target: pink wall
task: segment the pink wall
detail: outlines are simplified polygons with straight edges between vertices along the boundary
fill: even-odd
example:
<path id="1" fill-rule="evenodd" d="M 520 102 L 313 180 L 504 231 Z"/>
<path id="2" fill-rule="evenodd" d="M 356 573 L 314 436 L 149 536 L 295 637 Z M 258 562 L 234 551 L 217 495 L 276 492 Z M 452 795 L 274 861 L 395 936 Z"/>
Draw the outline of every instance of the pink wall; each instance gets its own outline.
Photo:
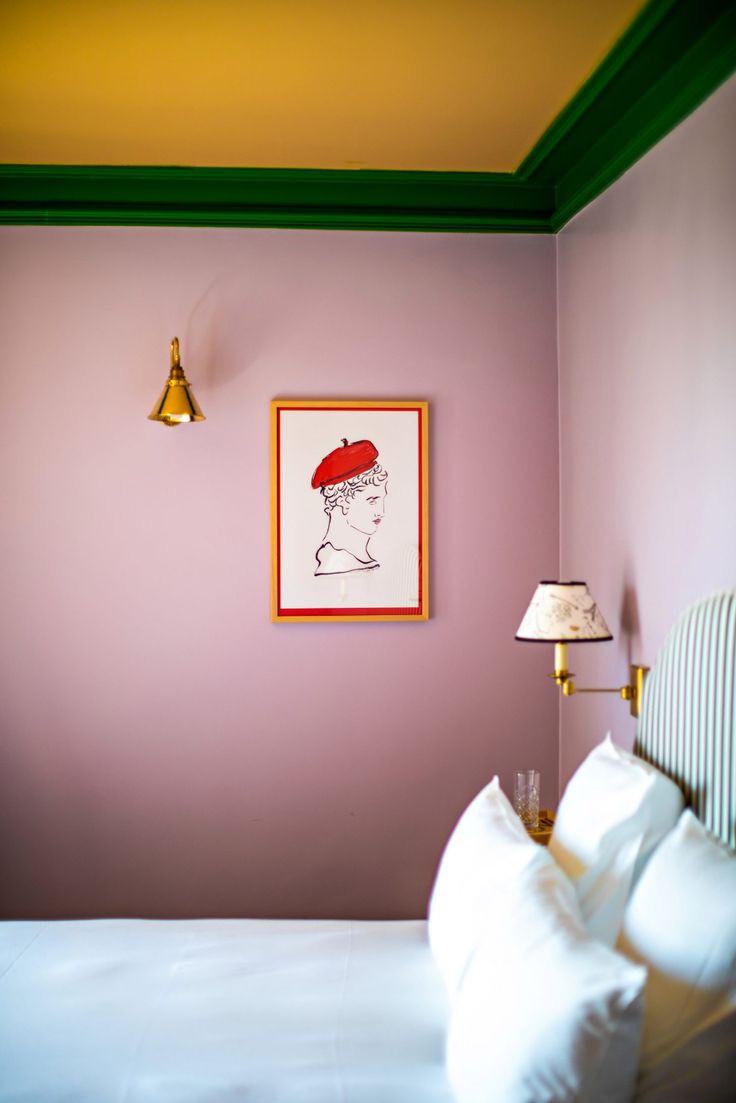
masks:
<path id="1" fill-rule="evenodd" d="M 545 801 L 556 799 L 557 703 L 543 676 L 549 656 L 512 640 L 535 580 L 558 570 L 558 494 L 554 239 L 541 237 L 148 229 L 7 228 L 0 232 L 3 514 L 0 548 L 3 629 L 0 656 L 0 833 L 3 915 L 238 915 L 415 916 L 423 912 L 439 852 L 459 810 L 495 771 L 508 787 L 513 769 L 533 763 L 543 771 Z M 425 624 L 271 625 L 269 618 L 269 400 L 276 396 L 422 397 L 431 401 L 431 620 Z M 169 339 L 181 337 L 183 361 L 208 421 L 174 432 L 145 420 L 166 376 Z"/>
<path id="2" fill-rule="evenodd" d="M 625 680 L 629 660 L 651 664 L 672 622 L 686 606 L 716 589 L 736 583 L 736 132 L 736 78 L 724 87 L 578 217 L 558 236 L 558 269 L 561 442 L 561 566 L 564 577 L 587 578 L 616 638 L 612 644 L 572 649 L 580 681 L 606 685 Z M 620 743 L 630 746 L 636 729 L 625 707 L 615 697 L 565 700 L 561 706 L 561 782 L 565 782 L 589 748 L 610 728 Z"/>

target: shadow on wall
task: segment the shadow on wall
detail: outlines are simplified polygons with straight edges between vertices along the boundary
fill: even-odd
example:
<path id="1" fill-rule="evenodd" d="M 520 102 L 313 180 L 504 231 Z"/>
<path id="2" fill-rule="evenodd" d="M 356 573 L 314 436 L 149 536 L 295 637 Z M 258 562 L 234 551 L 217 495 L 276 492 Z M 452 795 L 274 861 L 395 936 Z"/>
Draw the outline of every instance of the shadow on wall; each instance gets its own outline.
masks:
<path id="1" fill-rule="evenodd" d="M 196 375 L 202 385 L 213 391 L 233 381 L 248 371 L 258 358 L 263 346 L 263 337 L 272 331 L 272 319 L 265 316 L 262 305 L 255 296 L 248 300 L 243 299 L 242 289 L 236 294 L 236 281 L 226 276 L 219 276 L 209 284 L 192 308 L 187 319 L 185 344 L 181 359 L 196 366 Z M 238 334 L 237 350 L 223 339 L 223 334 Z"/>
<path id="2" fill-rule="evenodd" d="M 626 651 L 627 661 L 629 665 L 636 661 L 641 661 L 639 655 L 641 648 L 641 637 L 639 607 L 635 588 L 625 572 L 619 617 L 621 634 L 626 643 Z"/>

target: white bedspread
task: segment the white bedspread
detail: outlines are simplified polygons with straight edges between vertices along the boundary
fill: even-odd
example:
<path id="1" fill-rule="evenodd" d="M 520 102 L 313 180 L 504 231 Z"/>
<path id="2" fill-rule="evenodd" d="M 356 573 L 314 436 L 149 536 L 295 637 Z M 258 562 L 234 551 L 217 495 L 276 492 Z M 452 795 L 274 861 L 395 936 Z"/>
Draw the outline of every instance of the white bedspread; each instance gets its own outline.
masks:
<path id="1" fill-rule="evenodd" d="M 448 1103 L 453 1098 L 444 1073 L 444 1043 L 448 1010 L 443 987 L 428 950 L 425 922 L 214 920 L 181 921 L 98 920 L 0 923 L 0 1099 L 5 1103 L 236 1103 Z"/>

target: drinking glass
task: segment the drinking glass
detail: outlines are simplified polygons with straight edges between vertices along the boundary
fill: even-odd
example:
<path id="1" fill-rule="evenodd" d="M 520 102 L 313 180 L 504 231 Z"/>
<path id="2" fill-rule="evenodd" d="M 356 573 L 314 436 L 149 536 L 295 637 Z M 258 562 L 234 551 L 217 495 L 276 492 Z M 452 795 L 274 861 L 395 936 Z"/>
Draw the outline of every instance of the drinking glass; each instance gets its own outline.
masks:
<path id="1" fill-rule="evenodd" d="M 522 822 L 528 830 L 537 830 L 539 826 L 539 808 L 540 774 L 537 770 L 529 769 L 516 772 L 514 786 L 514 807 Z"/>

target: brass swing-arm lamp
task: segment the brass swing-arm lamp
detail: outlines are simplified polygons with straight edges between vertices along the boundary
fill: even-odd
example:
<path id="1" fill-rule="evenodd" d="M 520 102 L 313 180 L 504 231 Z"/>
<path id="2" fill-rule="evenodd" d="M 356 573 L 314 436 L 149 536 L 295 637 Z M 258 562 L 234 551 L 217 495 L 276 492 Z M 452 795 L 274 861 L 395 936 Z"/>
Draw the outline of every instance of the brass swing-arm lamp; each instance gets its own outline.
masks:
<path id="1" fill-rule="evenodd" d="M 609 688 L 578 687 L 574 681 L 575 674 L 568 669 L 567 646 L 569 642 L 588 643 L 610 641 L 613 637 L 585 582 L 541 581 L 538 586 L 516 634 L 516 640 L 555 643 L 555 664 L 553 673 L 549 675 L 567 697 L 580 693 L 615 693 L 629 703 L 631 716 L 638 717 L 647 667 L 630 665 L 630 682 L 624 686 Z"/>

